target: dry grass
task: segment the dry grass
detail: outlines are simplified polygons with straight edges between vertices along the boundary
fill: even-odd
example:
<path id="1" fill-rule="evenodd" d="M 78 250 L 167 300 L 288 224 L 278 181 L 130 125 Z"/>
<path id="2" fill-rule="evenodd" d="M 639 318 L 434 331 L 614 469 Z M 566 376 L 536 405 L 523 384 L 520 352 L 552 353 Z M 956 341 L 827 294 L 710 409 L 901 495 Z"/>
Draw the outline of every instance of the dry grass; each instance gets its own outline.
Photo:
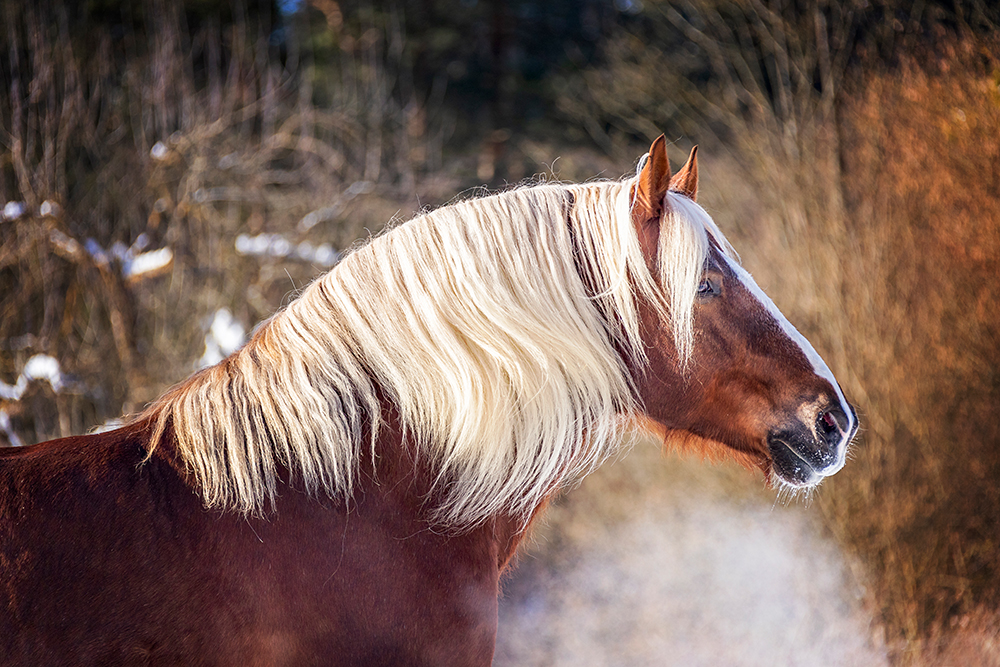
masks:
<path id="1" fill-rule="evenodd" d="M 81 432 L 112 417 L 135 410 L 193 370 L 212 311 L 227 306 L 247 328 L 264 318 L 325 267 L 305 262 L 240 257 L 233 248 L 237 234 L 283 233 L 291 243 L 329 243 L 338 250 L 381 228 L 390 219 L 453 195 L 457 178 L 438 169 L 444 129 L 432 123 L 417 99 L 401 99 L 392 83 L 405 73 L 398 57 L 399 30 L 389 21 L 364 25 L 354 37 L 322 20 L 285 27 L 309 33 L 335 55 L 318 66 L 311 52 L 288 53 L 274 44 L 267 13 L 238 15 L 226 27 L 205 19 L 191 31 L 178 3 L 154 3 L 130 14 L 93 19 L 62 3 L 38 7 L 13 1 L 0 3 L 4 18 L 3 50 L 16 56 L 4 62 L 11 95 L 0 96 L 0 122 L 5 149 L 0 162 L 0 202 L 24 202 L 26 214 L 0 223 L 0 376 L 12 383 L 31 354 L 49 353 L 76 381 L 58 397 L 43 382 L 32 385 L 26 398 L 6 406 L 15 428 L 27 442 Z M 107 253 L 116 243 L 128 248 L 141 238 L 152 248 L 169 247 L 174 257 L 168 271 L 140 280 L 130 279 L 119 260 L 104 260 L 84 248 L 89 240 Z M 313 212 L 312 225 L 299 223 Z"/>
<path id="2" fill-rule="evenodd" d="M 996 559 L 1000 529 L 1000 428 L 994 414 L 1000 401 L 998 313 L 1000 262 L 1000 43 L 966 37 L 942 37 L 928 55 L 903 58 L 896 71 L 869 77 L 846 109 L 845 119 L 851 141 L 845 148 L 845 191 L 848 197 L 854 256 L 847 293 L 850 317 L 857 332 L 850 354 L 856 383 L 865 390 L 868 433 L 856 461 L 865 472 L 838 482 L 825 505 L 846 541 L 864 554 L 878 576 L 876 596 L 889 626 L 897 633 L 901 658 L 973 611 L 981 618 L 998 613 L 1000 573 Z"/>
<path id="3" fill-rule="evenodd" d="M 994 414 L 1000 402 L 998 313 L 1000 262 L 1000 77 L 997 43 L 942 34 L 933 51 L 921 59 L 904 56 L 893 70 L 880 69 L 861 78 L 840 109 L 841 173 L 798 162 L 798 173 L 763 155 L 761 171 L 729 173 L 719 164 L 714 181 L 729 194 L 710 200 L 723 223 L 737 226 L 734 241 L 762 285 L 823 352 L 861 411 L 863 433 L 846 470 L 823 487 L 817 502 L 829 528 L 870 570 L 870 598 L 885 624 L 891 657 L 899 664 L 995 664 L 995 629 L 1000 607 L 1000 573 L 996 559 L 1000 529 L 1000 428 Z M 742 179 L 752 190 L 726 187 Z M 828 194 L 832 188 L 844 194 L 842 203 Z"/>

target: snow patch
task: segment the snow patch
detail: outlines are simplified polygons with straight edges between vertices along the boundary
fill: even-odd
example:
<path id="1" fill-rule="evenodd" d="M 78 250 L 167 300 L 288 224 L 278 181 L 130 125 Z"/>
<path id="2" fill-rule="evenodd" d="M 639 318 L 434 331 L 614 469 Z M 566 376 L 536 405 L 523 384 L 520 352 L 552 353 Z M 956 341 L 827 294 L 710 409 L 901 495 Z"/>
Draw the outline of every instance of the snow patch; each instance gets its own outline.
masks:
<path id="1" fill-rule="evenodd" d="M 49 382 L 53 390 L 58 393 L 66 386 L 57 360 L 49 355 L 38 354 L 31 357 L 25 365 L 14 385 L 10 385 L 0 381 L 0 399 L 16 401 L 21 399 L 31 381 L 38 380 L 45 380 Z"/>
<path id="2" fill-rule="evenodd" d="M 196 363 L 197 368 L 204 368 L 218 363 L 241 347 L 246 339 L 245 329 L 233 316 L 227 308 L 222 308 L 216 311 L 208 332 L 205 337 L 205 352 Z"/>
<path id="3" fill-rule="evenodd" d="M 252 236 L 244 234 L 238 235 L 235 241 L 235 248 L 238 254 L 248 256 L 279 258 L 291 258 L 309 262 L 327 268 L 332 267 L 340 259 L 340 255 L 329 243 L 324 243 L 317 246 L 307 241 L 294 244 L 286 237 L 280 234 L 270 234 L 265 233 Z"/>
<path id="4" fill-rule="evenodd" d="M 6 436 L 10 444 L 15 447 L 23 446 L 23 442 L 14 430 L 8 414 L 5 410 L 0 409 L 0 433 Z"/>
<path id="5" fill-rule="evenodd" d="M 27 205 L 23 202 L 10 201 L 6 203 L 0 215 L 4 220 L 11 221 L 16 220 L 25 214 L 27 210 Z"/>

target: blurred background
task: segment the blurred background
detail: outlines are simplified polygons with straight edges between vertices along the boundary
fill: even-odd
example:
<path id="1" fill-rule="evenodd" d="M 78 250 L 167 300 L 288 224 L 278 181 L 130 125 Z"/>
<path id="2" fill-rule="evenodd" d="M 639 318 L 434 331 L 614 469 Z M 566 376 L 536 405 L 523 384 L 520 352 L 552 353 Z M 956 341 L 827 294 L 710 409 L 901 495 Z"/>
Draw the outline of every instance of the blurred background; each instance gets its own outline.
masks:
<path id="1" fill-rule="evenodd" d="M 52 0 L 41 3 L 0 0 L 0 445 L 17 446 L 112 425 L 194 371 L 235 349 L 248 332 L 359 241 L 427 207 L 533 179 L 580 181 L 628 174 L 654 137 L 665 131 L 676 168 L 694 143 L 701 145 L 701 200 L 742 254 L 743 263 L 829 363 L 860 411 L 863 429 L 848 466 L 805 503 L 781 504 L 747 471 L 663 455 L 655 443 L 643 443 L 554 504 L 505 586 L 497 664 L 1000 664 L 1000 337 L 997 301 L 1000 291 L 1000 6 L 985 0 L 396 0 L 392 2 L 316 0 Z"/>

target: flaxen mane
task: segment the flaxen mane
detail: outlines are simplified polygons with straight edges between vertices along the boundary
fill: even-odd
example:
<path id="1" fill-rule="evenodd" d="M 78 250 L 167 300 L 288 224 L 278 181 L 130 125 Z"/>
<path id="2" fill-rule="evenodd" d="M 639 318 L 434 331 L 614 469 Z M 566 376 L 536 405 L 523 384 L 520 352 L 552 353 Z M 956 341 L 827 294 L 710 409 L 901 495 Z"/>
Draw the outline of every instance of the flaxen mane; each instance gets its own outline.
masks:
<path id="1" fill-rule="evenodd" d="M 309 491 L 349 498 L 359 457 L 372 456 L 381 417 L 380 396 L 395 403 L 403 423 L 435 466 L 447 497 L 434 518 L 453 527 L 472 526 L 500 510 L 525 517 L 554 488 L 591 470 L 620 446 L 623 419 L 636 411 L 635 396 L 619 349 L 639 364 L 645 359 L 636 310 L 638 299 L 646 299 L 670 317 L 675 341 L 683 359 L 692 349 L 691 312 L 710 236 L 725 249 L 729 244 L 701 208 L 681 195 L 670 193 L 659 250 L 657 279 L 648 270 L 630 217 L 629 181 L 579 185 L 541 185 L 456 204 L 417 217 L 355 251 L 261 327 L 243 349 L 170 391 L 145 413 L 155 422 L 154 448 L 170 423 L 179 454 L 208 506 L 260 513 L 275 499 L 277 470 L 284 465 Z M 592 277 L 588 288 L 580 271 Z"/>

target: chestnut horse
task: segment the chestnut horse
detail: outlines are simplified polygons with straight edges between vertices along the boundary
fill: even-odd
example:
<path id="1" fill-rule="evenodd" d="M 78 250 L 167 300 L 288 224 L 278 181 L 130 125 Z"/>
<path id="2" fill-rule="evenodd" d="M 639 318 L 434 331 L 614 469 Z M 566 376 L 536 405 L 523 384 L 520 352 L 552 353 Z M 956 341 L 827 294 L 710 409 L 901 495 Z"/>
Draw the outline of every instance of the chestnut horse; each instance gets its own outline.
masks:
<path id="1" fill-rule="evenodd" d="M 417 217 L 355 251 L 261 327 L 240 351 L 180 384 L 125 426 L 113 432 L 62 439 L 0 453 L 0 660 L 6 665 L 489 665 L 497 627 L 498 582 L 529 525 L 549 497 L 620 449 L 625 425 L 648 419 L 664 432 L 763 469 L 773 484 L 808 489 L 841 468 L 858 421 L 827 366 L 741 268 L 722 233 L 698 204 L 696 154 L 672 178 L 661 136 L 632 178 L 617 182 L 527 187 L 449 206 Z"/>

